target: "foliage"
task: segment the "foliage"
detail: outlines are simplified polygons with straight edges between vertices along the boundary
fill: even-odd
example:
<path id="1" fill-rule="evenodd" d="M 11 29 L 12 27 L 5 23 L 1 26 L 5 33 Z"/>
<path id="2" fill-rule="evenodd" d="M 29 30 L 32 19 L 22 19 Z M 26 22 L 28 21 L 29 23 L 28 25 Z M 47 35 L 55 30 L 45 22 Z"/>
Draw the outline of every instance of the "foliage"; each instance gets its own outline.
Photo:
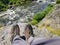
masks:
<path id="1" fill-rule="evenodd" d="M 37 13 L 33 16 L 33 19 L 37 20 L 39 22 L 44 16 L 45 14 L 46 13 L 42 11 Z"/>
<path id="2" fill-rule="evenodd" d="M 25 5 L 32 1 L 33 0 L 0 0 L 0 11 L 3 11 L 7 9 L 9 4 L 10 3 L 15 6 L 20 5 Z"/>
<path id="3" fill-rule="evenodd" d="M 34 20 L 30 21 L 32 22 L 28 22 L 33 25 L 34 25 L 38 23 L 38 21 Z"/>
<path id="4" fill-rule="evenodd" d="M 60 0 L 56 0 L 56 3 L 59 4 L 60 2 Z"/>
<path id="5" fill-rule="evenodd" d="M 48 14 L 53 7 L 52 3 L 51 5 L 50 3 L 45 9 L 37 13 L 33 16 L 33 19 L 38 21 L 38 22 L 43 19 L 46 15 L 47 14 Z"/>
<path id="6" fill-rule="evenodd" d="M 0 11 L 6 10 L 7 6 L 7 5 L 0 1 Z"/>

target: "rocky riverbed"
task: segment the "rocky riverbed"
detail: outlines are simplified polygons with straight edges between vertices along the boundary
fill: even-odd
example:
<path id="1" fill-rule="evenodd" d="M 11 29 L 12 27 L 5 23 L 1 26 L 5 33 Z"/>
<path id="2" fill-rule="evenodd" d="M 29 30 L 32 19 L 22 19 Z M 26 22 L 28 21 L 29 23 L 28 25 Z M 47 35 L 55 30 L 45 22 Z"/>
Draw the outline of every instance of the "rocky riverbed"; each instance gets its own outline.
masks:
<path id="1" fill-rule="evenodd" d="M 48 4 L 47 2 L 42 3 L 38 3 L 34 2 L 29 5 L 27 6 L 21 6 L 15 7 L 12 9 L 8 9 L 7 11 L 3 12 L 0 14 L 0 18 L 3 18 L 1 19 L 0 20 L 3 20 L 1 21 L 0 22 L 0 23 L 6 25 L 10 25 L 14 23 L 15 21 L 15 23 L 20 22 L 29 22 L 27 21 L 31 20 L 32 16 L 36 13 L 44 9 Z"/>

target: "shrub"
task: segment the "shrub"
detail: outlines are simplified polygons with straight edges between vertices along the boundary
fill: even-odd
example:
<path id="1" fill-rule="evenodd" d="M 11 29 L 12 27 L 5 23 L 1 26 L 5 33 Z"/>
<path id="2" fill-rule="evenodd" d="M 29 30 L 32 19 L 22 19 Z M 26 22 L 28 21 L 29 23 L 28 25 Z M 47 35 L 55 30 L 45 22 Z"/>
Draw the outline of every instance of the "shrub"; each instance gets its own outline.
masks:
<path id="1" fill-rule="evenodd" d="M 37 20 L 39 22 L 44 16 L 45 12 L 39 12 L 33 16 L 33 19 Z"/>
<path id="2" fill-rule="evenodd" d="M 28 4 L 33 0 L 0 0 L 0 11 L 3 11 L 7 9 L 8 7 L 8 5 L 16 6 L 20 5 L 24 5 Z M 10 3 L 10 4 L 9 5 L 9 3 Z"/>
<path id="3" fill-rule="evenodd" d="M 37 13 L 33 16 L 33 19 L 37 20 L 38 22 L 43 19 L 46 15 L 46 13 L 47 15 L 52 8 L 54 6 L 51 4 L 49 4 L 45 9 Z"/>
<path id="4" fill-rule="evenodd" d="M 38 21 L 33 19 L 33 20 L 29 22 L 30 24 L 34 25 L 38 23 Z"/>
<path id="5" fill-rule="evenodd" d="M 59 4 L 60 2 L 60 0 L 56 0 L 56 3 Z"/>

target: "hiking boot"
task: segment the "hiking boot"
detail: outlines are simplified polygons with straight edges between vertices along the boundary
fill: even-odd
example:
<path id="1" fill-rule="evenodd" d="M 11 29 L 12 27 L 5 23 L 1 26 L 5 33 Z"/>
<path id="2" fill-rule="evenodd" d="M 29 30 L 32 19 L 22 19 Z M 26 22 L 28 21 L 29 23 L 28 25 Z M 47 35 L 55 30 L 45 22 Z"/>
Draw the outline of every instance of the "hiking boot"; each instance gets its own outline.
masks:
<path id="1" fill-rule="evenodd" d="M 11 42 L 13 42 L 14 37 L 17 35 L 21 36 L 20 35 L 20 30 L 18 25 L 14 25 L 11 31 Z"/>

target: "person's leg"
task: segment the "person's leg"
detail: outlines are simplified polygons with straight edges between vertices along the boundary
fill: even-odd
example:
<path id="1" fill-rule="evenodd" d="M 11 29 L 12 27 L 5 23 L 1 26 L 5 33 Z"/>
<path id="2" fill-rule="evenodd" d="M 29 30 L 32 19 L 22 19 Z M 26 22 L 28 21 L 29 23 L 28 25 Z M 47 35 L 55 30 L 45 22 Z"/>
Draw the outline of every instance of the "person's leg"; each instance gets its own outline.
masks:
<path id="1" fill-rule="evenodd" d="M 20 31 L 18 26 L 16 25 L 15 25 L 12 31 L 13 36 L 12 34 L 11 37 L 12 39 L 11 44 L 12 45 L 29 45 L 26 41 L 21 38 L 20 37 Z"/>
<path id="2" fill-rule="evenodd" d="M 16 40 L 20 40 L 21 39 L 19 35 L 17 35 L 13 38 L 13 42 Z"/>
<path id="3" fill-rule="evenodd" d="M 16 37 L 14 37 L 12 45 L 29 45 L 29 43 L 28 43 L 24 40 L 19 37 L 19 35 L 16 35 Z"/>
<path id="4" fill-rule="evenodd" d="M 17 37 L 19 40 L 20 36 L 20 35 L 13 34 L 12 36 L 11 34 L 11 43 L 13 43 L 13 42 Z"/>
<path id="5" fill-rule="evenodd" d="M 19 36 L 20 37 L 20 31 L 19 26 L 17 25 L 13 25 L 12 29 L 11 30 L 11 43 L 12 43 L 14 38 L 17 37 Z M 18 36 L 17 36 L 17 35 L 18 35 Z"/>

